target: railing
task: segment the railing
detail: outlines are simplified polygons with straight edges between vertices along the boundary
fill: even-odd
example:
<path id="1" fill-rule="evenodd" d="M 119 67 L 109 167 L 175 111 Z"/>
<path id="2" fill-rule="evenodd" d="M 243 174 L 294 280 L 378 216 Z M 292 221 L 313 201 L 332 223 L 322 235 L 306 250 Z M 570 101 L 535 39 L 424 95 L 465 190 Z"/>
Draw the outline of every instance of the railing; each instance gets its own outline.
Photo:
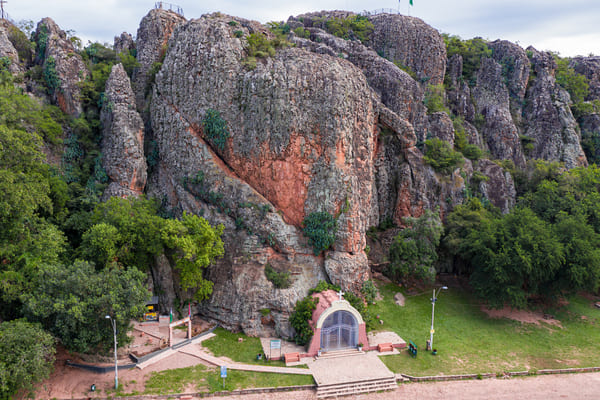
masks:
<path id="1" fill-rule="evenodd" d="M 176 13 L 182 16 L 184 16 L 184 14 L 183 10 L 180 6 L 173 4 L 160 1 L 159 1 L 155 3 L 155 9 L 162 9 L 174 11 Z"/>
<path id="2" fill-rule="evenodd" d="M 387 8 L 380 8 L 382 9 L 378 9 L 371 11 L 366 11 L 366 10 L 360 13 L 359 14 L 359 15 L 366 16 L 373 16 L 381 14 L 400 14 L 399 10 L 395 9 Z"/>

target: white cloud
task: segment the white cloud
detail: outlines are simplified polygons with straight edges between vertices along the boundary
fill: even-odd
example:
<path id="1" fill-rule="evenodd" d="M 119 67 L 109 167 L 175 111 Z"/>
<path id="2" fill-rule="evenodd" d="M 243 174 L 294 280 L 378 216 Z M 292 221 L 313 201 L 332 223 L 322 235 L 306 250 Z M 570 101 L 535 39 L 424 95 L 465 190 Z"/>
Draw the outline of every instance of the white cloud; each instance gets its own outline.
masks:
<path id="1" fill-rule="evenodd" d="M 518 41 L 525 45 L 532 44 L 537 48 L 559 51 L 564 56 L 593 53 L 600 54 L 600 44 L 598 37 L 597 21 L 600 14 L 600 2 L 585 0 L 504 0 L 463 0 L 459 1 L 437 0 L 414 0 L 414 7 L 408 7 L 409 0 L 375 0 L 367 2 L 355 0 L 307 0 L 303 2 L 291 1 L 261 0 L 248 1 L 230 0 L 209 2 L 194 0 L 171 0 L 183 7 L 186 18 L 195 18 L 207 12 L 219 11 L 244 18 L 267 22 L 273 20 L 286 20 L 289 16 L 311 11 L 345 9 L 357 12 L 382 8 L 400 9 L 401 13 L 419 17 L 440 31 L 458 35 L 467 38 L 478 36 L 492 40 L 497 38 Z M 37 21 L 46 16 L 53 18 L 63 29 L 73 29 L 85 40 L 112 42 L 114 36 L 126 31 L 135 35 L 141 19 L 155 5 L 153 0 L 12 0 L 5 6 L 15 20 L 25 19 Z"/>

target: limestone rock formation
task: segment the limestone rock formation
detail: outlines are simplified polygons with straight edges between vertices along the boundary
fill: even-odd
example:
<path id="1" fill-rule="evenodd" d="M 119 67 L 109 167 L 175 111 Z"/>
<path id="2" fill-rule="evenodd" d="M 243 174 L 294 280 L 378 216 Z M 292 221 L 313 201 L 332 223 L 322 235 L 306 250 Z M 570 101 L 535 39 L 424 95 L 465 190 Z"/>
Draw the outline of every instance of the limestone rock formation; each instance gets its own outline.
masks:
<path id="1" fill-rule="evenodd" d="M 8 69 L 11 73 L 15 74 L 23 71 L 19 58 L 18 53 L 9 39 L 9 30 L 11 26 L 9 22 L 4 20 L 0 20 L 0 57 L 5 57 L 10 60 L 10 64 L 8 65 Z"/>
<path id="2" fill-rule="evenodd" d="M 462 79 L 463 63 L 462 55 L 454 54 L 448 61 L 448 68 L 447 73 L 450 84 L 447 93 L 447 97 L 449 105 L 453 113 L 464 118 L 467 121 L 473 122 L 475 118 L 475 108 L 471 99 L 471 91 L 468 83 Z"/>
<path id="3" fill-rule="evenodd" d="M 534 147 L 529 157 L 553 161 L 563 161 L 568 168 L 587 165 L 587 161 L 580 144 L 580 136 L 577 123 L 573 116 L 569 107 L 571 102 L 569 94 L 557 84 L 554 75 L 556 68 L 556 63 L 551 53 L 537 51 L 532 46 L 527 49 L 532 55 L 531 60 L 535 73 L 535 79 L 528 90 L 526 100 L 527 104 L 524 110 L 526 127 L 525 135 L 534 139 Z"/>
<path id="4" fill-rule="evenodd" d="M 488 178 L 479 182 L 479 189 L 482 195 L 489 200 L 492 204 L 500 209 L 503 213 L 507 213 L 515 206 L 516 192 L 514 183 L 511 174 L 495 163 L 489 160 L 483 159 L 478 162 L 476 170 Z"/>
<path id="5" fill-rule="evenodd" d="M 133 86 L 136 97 L 137 106 L 140 111 L 144 110 L 146 106 L 145 98 L 148 91 L 149 82 L 153 77 L 149 75 L 153 67 L 154 63 L 160 63 L 165 55 L 167 42 L 175 27 L 185 21 L 184 17 L 172 11 L 159 8 L 161 9 L 152 9 L 142 20 L 139 28 L 137 32 L 137 60 L 140 65 L 136 70 L 133 79 L 134 83 Z"/>
<path id="6" fill-rule="evenodd" d="M 46 83 L 52 91 L 52 99 L 65 113 L 75 116 L 81 115 L 82 109 L 80 83 L 84 81 L 89 73 L 80 55 L 76 53 L 72 43 L 68 40 L 66 35 L 52 19 L 44 18 L 38 23 L 35 35 L 37 46 L 36 62 L 42 65 L 46 77 Z"/>
<path id="7" fill-rule="evenodd" d="M 513 160 L 516 165 L 521 166 L 525 165 L 525 159 L 521 148 L 519 134 L 511 116 L 509 96 L 509 91 L 504 82 L 501 65 L 492 59 L 484 58 L 477 76 L 477 83 L 472 93 L 476 106 L 476 111 L 485 117 L 485 123 L 481 128 L 481 133 L 490 151 L 495 158 Z"/>
<path id="8" fill-rule="evenodd" d="M 120 36 L 114 36 L 114 44 L 113 49 L 117 55 L 123 53 L 123 52 L 128 53 L 136 48 L 135 43 L 131 35 L 126 32 L 122 32 Z"/>
<path id="9" fill-rule="evenodd" d="M 102 148 L 103 158 L 102 162 L 111 182 L 103 195 L 106 199 L 114 195 L 122 197 L 141 194 L 145 186 L 147 178 L 146 163 L 143 150 L 144 140 L 144 128 L 142 120 L 135 108 L 135 97 L 131 87 L 130 81 L 121 63 L 113 66 L 111 73 L 106 83 L 105 100 L 101 114 L 103 129 Z"/>
<path id="10" fill-rule="evenodd" d="M 438 31 L 418 18 L 396 14 L 388 14 L 384 13 L 368 17 L 375 27 L 367 44 L 383 57 L 393 62 L 398 62 L 412 70 L 421 82 L 429 84 L 439 84 L 443 82 L 446 68 L 446 49 L 443 38 Z"/>
<path id="11" fill-rule="evenodd" d="M 359 290 L 362 281 L 368 278 L 368 265 L 364 250 L 372 199 L 373 149 L 381 105 L 360 70 L 347 61 L 294 48 L 279 50 L 275 57 L 258 60 L 255 70 L 243 65 L 246 54 L 243 38 L 237 38 L 233 31 L 241 29 L 247 36 L 252 25 L 237 18 L 238 26 L 230 25 L 231 17 L 213 14 L 178 26 L 173 33 L 162 68 L 157 75 L 151 106 L 152 125 L 159 148 L 161 162 L 151 190 L 188 210 L 204 215 L 212 222 L 225 224 L 226 258 L 210 269 L 208 276 L 216 283 L 213 294 L 204 311 L 225 325 L 255 333 L 261 330 L 260 308 L 271 308 L 277 331 L 289 333 L 286 318 L 296 300 L 306 295 L 308 289 L 327 276 L 346 289 Z M 301 222 L 309 213 L 324 211 L 337 217 L 336 241 L 326 258 L 314 255 L 300 229 Z M 209 110 L 216 110 L 231 133 L 222 146 L 209 137 L 202 124 Z M 264 275 L 265 264 L 292 274 L 292 286 L 287 289 L 272 289 L 277 295 L 264 295 L 272 285 Z"/>
<path id="12" fill-rule="evenodd" d="M 593 100 L 597 99 L 600 100 L 600 56 L 592 56 L 588 57 L 576 57 L 571 60 L 570 65 L 578 73 L 584 75 L 588 79 L 589 87 L 589 94 L 586 100 Z"/>

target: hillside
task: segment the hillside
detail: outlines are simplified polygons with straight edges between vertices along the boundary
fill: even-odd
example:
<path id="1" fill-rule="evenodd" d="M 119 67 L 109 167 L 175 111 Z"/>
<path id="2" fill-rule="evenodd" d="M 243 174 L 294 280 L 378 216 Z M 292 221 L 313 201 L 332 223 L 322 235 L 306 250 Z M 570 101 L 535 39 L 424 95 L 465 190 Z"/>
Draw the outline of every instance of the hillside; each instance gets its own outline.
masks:
<path id="1" fill-rule="evenodd" d="M 600 57 L 565 58 L 501 40 L 491 42 L 444 35 L 418 18 L 395 14 L 359 15 L 341 10 L 306 14 L 268 25 L 218 13 L 188 20 L 170 10 L 153 9 L 141 20 L 135 41 L 127 32 L 116 37 L 113 49 L 95 43 L 83 48 L 48 17 L 40 21 L 30 39 L 5 20 L 0 27 L 0 52 L 7 99 L 27 97 L 49 121 L 21 117 L 3 124 L 30 135 L 32 148 L 44 153 L 44 163 L 18 172 L 5 153 L 2 168 L 15 174 L 39 171 L 41 184 L 28 189 L 44 194 L 21 216 L 13 211 L 32 200 L 25 196 L 2 200 L 4 237 L 0 250 L 1 270 L 8 283 L 2 289 L 3 305 L 19 305 L 2 319 L 36 315 L 42 306 L 18 294 L 42 279 L 36 273 L 42 264 L 93 262 L 99 275 L 111 269 L 135 281 L 127 298 L 134 302 L 145 286 L 157 295 L 164 314 L 192 300 L 196 312 L 225 326 L 248 334 L 294 336 L 288 319 L 296 303 L 323 279 L 358 294 L 371 276 L 371 267 L 388 263 L 390 245 L 411 216 L 438 215 L 446 226 L 436 270 L 487 277 L 491 269 L 473 270 L 476 260 L 485 260 L 484 247 L 465 246 L 466 241 L 483 235 L 461 231 L 469 209 L 498 230 L 528 223 L 539 227 L 537 238 L 555 237 L 556 257 L 537 288 L 529 275 L 513 284 L 540 296 L 558 279 L 569 283 L 560 288 L 597 290 L 600 276 L 597 207 L 599 175 L 595 165 L 600 156 Z M 155 202 L 122 203 L 117 198 L 154 198 Z M 580 226 L 580 249 L 568 240 Z M 583 262 L 569 258 L 590 247 Z M 56 248 L 31 245 L 37 241 L 57 244 Z M 20 223 L 28 234 L 11 230 Z M 215 230 L 199 225 L 205 218 Z M 18 221 L 35 221 L 35 227 Z M 4 180 L 5 189 L 15 182 Z"/>

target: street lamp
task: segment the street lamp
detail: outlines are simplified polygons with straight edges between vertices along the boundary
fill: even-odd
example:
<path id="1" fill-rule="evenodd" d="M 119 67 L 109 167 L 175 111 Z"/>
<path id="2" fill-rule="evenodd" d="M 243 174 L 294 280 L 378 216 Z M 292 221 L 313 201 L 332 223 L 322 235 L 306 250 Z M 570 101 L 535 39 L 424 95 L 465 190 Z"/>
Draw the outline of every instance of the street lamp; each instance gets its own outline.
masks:
<path id="1" fill-rule="evenodd" d="M 448 288 L 447 286 L 443 286 L 440 288 L 438 288 L 437 293 L 435 287 L 433 290 L 433 296 L 431 300 L 432 302 L 432 311 L 431 324 L 430 337 L 430 341 L 429 346 L 430 344 L 430 349 L 433 350 L 433 344 L 434 324 L 434 315 L 435 303 L 439 294 L 441 290 L 447 290 Z"/>
<path id="2" fill-rule="evenodd" d="M 110 320 L 112 324 L 114 336 L 114 347 L 115 367 L 115 389 L 118 389 L 118 379 L 117 348 L 117 336 L 116 321 L 113 319 L 108 315 L 106 315 L 105 318 Z"/>

